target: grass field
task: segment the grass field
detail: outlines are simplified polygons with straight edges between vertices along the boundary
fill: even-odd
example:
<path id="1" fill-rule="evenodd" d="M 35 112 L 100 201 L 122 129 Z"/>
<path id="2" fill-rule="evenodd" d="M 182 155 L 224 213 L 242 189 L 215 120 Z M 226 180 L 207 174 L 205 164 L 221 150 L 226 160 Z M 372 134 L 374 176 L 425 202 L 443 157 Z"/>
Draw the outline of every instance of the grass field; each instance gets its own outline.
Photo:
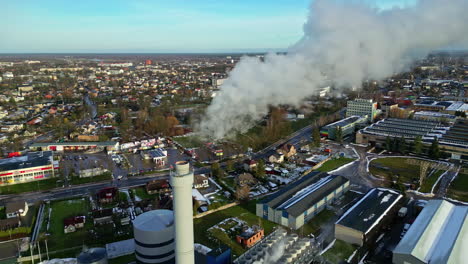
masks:
<path id="1" fill-rule="evenodd" d="M 255 210 L 256 200 L 249 201 L 249 203 L 232 207 L 227 209 L 210 214 L 201 218 L 194 219 L 194 228 L 195 242 L 200 243 L 212 248 L 215 248 L 219 246 L 218 241 L 222 242 L 232 248 L 233 252 L 233 255 L 238 256 L 246 250 L 239 245 L 230 237 L 219 229 L 212 229 L 211 232 L 205 232 L 211 227 L 219 223 L 225 219 L 235 217 L 246 222 L 249 225 L 261 225 L 265 230 L 265 235 L 271 233 L 277 224 L 260 218 L 255 215 Z"/>
<path id="2" fill-rule="evenodd" d="M 316 170 L 318 170 L 324 172 L 328 172 L 336 169 L 346 164 L 354 161 L 354 159 L 353 159 L 342 157 L 336 159 L 332 159 L 326 162 L 321 166 Z"/>
<path id="3" fill-rule="evenodd" d="M 92 226 L 92 220 L 88 217 L 89 203 L 87 199 L 83 198 L 76 199 L 64 200 L 51 202 L 51 206 L 52 210 L 50 222 L 49 232 L 51 235 L 49 241 L 49 249 L 51 251 L 65 248 L 69 248 L 82 245 L 87 243 L 87 227 Z M 86 223 L 84 229 L 79 229 L 75 232 L 67 234 L 64 233 L 63 219 L 70 217 L 77 216 L 82 215 L 86 216 Z"/>
<path id="4" fill-rule="evenodd" d="M 357 246 L 352 245 L 340 240 L 336 240 L 333 246 L 322 255 L 327 260 L 332 263 L 338 264 L 339 263 L 343 260 L 347 260 L 357 248 Z"/>
<path id="5" fill-rule="evenodd" d="M 56 186 L 61 186 L 61 183 L 57 185 L 57 181 L 62 179 L 58 177 L 55 178 L 53 178 L 42 180 L 32 182 L 22 183 L 12 185 L 2 186 L 0 188 L 0 194 L 14 194 L 28 192 L 38 191 L 42 191 L 52 189 L 58 187 Z"/>
<path id="6" fill-rule="evenodd" d="M 70 184 L 75 185 L 84 184 L 94 182 L 98 182 L 102 181 L 111 180 L 111 174 L 110 172 L 106 172 L 101 175 L 98 175 L 93 177 L 89 177 L 81 178 L 77 176 L 71 178 L 70 183 Z"/>
<path id="7" fill-rule="evenodd" d="M 458 174 L 456 178 L 454 180 L 450 185 L 447 194 L 447 196 L 453 199 L 461 201 L 468 202 L 468 174 Z"/>
<path id="8" fill-rule="evenodd" d="M 441 170 L 437 170 L 431 175 L 425 179 L 419 190 L 421 192 L 426 193 L 430 193 L 433 186 L 437 180 L 445 171 Z"/>
<path id="9" fill-rule="evenodd" d="M 384 178 L 388 180 L 394 180 L 395 175 L 398 175 L 401 182 L 404 183 L 412 183 L 413 181 L 418 182 L 420 173 L 420 166 L 416 165 L 410 164 L 411 160 L 416 160 L 412 158 L 407 158 L 394 157 L 390 158 L 383 158 L 372 160 L 369 165 L 369 170 L 374 176 Z"/>
<path id="10" fill-rule="evenodd" d="M 145 187 L 138 187 L 131 189 L 132 192 L 141 199 L 152 199 L 154 198 L 158 196 L 155 194 L 152 195 L 147 193 Z"/>
<path id="11" fill-rule="evenodd" d="M 192 148 L 201 147 L 203 144 L 203 142 L 199 137 L 195 136 L 184 136 L 180 137 L 176 137 L 174 138 L 173 139 L 184 147 L 187 148 Z"/>

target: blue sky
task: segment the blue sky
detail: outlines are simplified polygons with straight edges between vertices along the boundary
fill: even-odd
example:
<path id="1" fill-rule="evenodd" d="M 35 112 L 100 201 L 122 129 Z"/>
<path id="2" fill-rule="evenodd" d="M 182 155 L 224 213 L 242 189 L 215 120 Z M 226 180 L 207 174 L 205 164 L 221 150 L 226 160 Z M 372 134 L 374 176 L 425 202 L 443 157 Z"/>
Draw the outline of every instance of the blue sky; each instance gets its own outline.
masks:
<path id="1" fill-rule="evenodd" d="M 302 35 L 302 26 L 305 21 L 311 0 L 156 0 L 0 0 L 0 53 L 21 52 L 200 52 L 261 51 L 269 49 L 284 49 L 299 40 Z M 415 0 L 363 0 L 384 8 L 404 4 Z"/>

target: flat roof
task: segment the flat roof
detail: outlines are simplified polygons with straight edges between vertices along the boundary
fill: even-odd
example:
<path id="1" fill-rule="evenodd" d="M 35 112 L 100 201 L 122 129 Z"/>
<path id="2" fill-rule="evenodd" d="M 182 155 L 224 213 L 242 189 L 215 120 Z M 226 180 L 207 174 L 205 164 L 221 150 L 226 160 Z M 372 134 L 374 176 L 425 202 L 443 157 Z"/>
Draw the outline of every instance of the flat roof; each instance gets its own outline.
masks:
<path id="1" fill-rule="evenodd" d="M 376 225 L 381 221 L 386 214 L 403 196 L 398 192 L 390 189 L 380 188 L 374 188 L 367 192 L 367 194 L 345 213 L 336 223 L 340 225 L 360 231 L 366 234 Z"/>
<path id="2" fill-rule="evenodd" d="M 53 155 L 52 151 L 42 151 L 38 152 L 28 152 L 25 156 L 11 157 L 13 158 L 0 159 L 0 171 L 4 171 L 17 170 L 19 169 L 35 167 L 48 165 L 52 163 L 52 155 Z"/>
<path id="3" fill-rule="evenodd" d="M 173 211 L 164 209 L 155 210 L 149 211 L 139 215 L 133 221 L 133 225 L 140 230 L 151 231 L 159 231 L 168 228 L 174 224 L 174 218 Z"/>
<path id="4" fill-rule="evenodd" d="M 425 263 L 464 263 L 468 257 L 468 252 L 466 249 L 466 241 L 468 241 L 468 206 L 456 205 L 445 200 L 430 200 L 411 226 L 404 237 L 393 251 L 394 254 L 406 254 L 411 255 Z"/>
<path id="5" fill-rule="evenodd" d="M 328 175 L 327 173 L 311 172 L 303 177 L 299 180 L 281 189 L 281 190 L 260 202 L 260 203 L 265 204 L 276 210 L 282 210 L 293 216 L 297 217 L 298 216 L 342 185 L 349 181 L 342 176 Z"/>
<path id="6" fill-rule="evenodd" d="M 103 142 L 44 142 L 34 143 L 29 146 L 32 147 L 40 147 L 59 146 L 107 146 L 114 146 L 119 143 L 118 142 L 112 141 L 107 141 Z"/>
<path id="7" fill-rule="evenodd" d="M 356 122 L 360 119 L 368 120 L 366 119 L 365 119 L 360 116 L 352 116 L 348 117 L 327 125 L 322 128 L 328 128 L 338 126 L 345 126 L 352 123 Z"/>

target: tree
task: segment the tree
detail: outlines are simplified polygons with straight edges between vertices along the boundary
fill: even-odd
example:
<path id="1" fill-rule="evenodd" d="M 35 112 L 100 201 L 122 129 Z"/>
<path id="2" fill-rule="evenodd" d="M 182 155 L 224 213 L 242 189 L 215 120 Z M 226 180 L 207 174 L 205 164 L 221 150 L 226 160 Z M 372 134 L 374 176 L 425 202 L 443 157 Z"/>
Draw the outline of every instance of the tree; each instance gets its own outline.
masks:
<path id="1" fill-rule="evenodd" d="M 236 189 L 235 196 L 237 200 L 241 201 L 245 201 L 249 199 L 250 189 L 250 188 L 247 184 L 243 184 L 245 185 L 239 186 Z"/>
<path id="2" fill-rule="evenodd" d="M 413 153 L 417 154 L 417 155 L 421 154 L 422 150 L 422 138 L 421 136 L 417 136 L 414 141 L 413 144 Z"/>
<path id="3" fill-rule="evenodd" d="M 392 151 L 395 152 L 399 151 L 400 147 L 400 142 L 398 138 L 393 138 L 392 147 Z"/>
<path id="4" fill-rule="evenodd" d="M 385 145 L 385 149 L 388 151 L 392 151 L 392 142 L 390 137 L 388 136 L 387 135 Z"/>
<path id="5" fill-rule="evenodd" d="M 257 164 L 256 169 L 255 175 L 258 179 L 262 179 L 264 178 L 266 173 L 265 172 L 265 164 L 263 160 L 261 159 L 260 159 Z"/>
<path id="6" fill-rule="evenodd" d="M 232 160 L 228 160 L 226 163 L 226 171 L 230 172 L 234 170 L 234 162 Z"/>
<path id="7" fill-rule="evenodd" d="M 313 144 L 314 147 L 319 147 L 320 145 L 320 133 L 318 128 L 317 125 L 314 129 L 312 134 Z"/>
<path id="8" fill-rule="evenodd" d="M 344 142 L 343 141 L 343 134 L 342 127 L 339 127 L 339 125 L 336 129 L 336 141 L 340 143 Z"/>
<path id="9" fill-rule="evenodd" d="M 222 172 L 220 168 L 220 166 L 218 162 L 214 162 L 213 164 L 212 162 L 211 169 L 211 173 L 213 177 L 217 178 L 221 177 Z"/>
<path id="10" fill-rule="evenodd" d="M 405 154 L 407 153 L 407 144 L 404 137 L 402 136 L 400 139 L 399 145 L 399 149 L 400 153 Z"/>
<path id="11" fill-rule="evenodd" d="M 429 156 L 434 159 L 436 159 L 440 158 L 440 151 L 437 137 L 436 136 L 432 143 L 429 149 Z"/>

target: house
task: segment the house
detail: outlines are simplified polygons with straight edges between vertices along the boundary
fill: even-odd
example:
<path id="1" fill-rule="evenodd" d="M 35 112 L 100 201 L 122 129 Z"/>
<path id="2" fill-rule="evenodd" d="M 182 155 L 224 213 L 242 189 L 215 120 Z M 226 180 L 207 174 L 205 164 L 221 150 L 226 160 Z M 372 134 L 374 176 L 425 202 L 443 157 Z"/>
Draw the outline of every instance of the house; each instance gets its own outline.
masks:
<path id="1" fill-rule="evenodd" d="M 273 163 L 283 163 L 284 161 L 284 154 L 282 153 L 275 152 L 268 156 L 268 162 Z"/>
<path id="2" fill-rule="evenodd" d="M 10 230 L 16 228 L 20 226 L 20 220 L 17 218 L 9 218 L 5 219 L 1 219 L 0 222 L 0 231 L 5 231 Z"/>
<path id="3" fill-rule="evenodd" d="M 240 186 L 247 185 L 251 186 L 256 184 L 257 182 L 257 181 L 252 174 L 248 173 L 243 173 L 239 175 L 238 174 L 237 180 L 237 184 Z"/>
<path id="4" fill-rule="evenodd" d="M 147 183 L 145 188 L 148 194 L 161 194 L 170 193 L 171 191 L 170 184 L 169 186 L 169 181 L 166 179 L 156 179 L 158 180 L 154 180 Z"/>
<path id="5" fill-rule="evenodd" d="M 22 217 L 26 216 L 28 212 L 28 204 L 24 201 L 19 201 L 17 202 L 7 203 L 5 207 L 5 211 L 7 218 L 14 218 L 19 216 Z"/>
<path id="6" fill-rule="evenodd" d="M 244 227 L 244 228 L 241 234 L 237 235 L 236 238 L 237 243 L 238 243 L 247 248 L 249 248 L 256 244 L 259 241 L 264 237 L 264 229 L 263 229 L 258 226 L 255 225 L 251 227 Z"/>
<path id="7" fill-rule="evenodd" d="M 193 187 L 197 189 L 208 188 L 209 186 L 209 182 L 208 177 L 203 174 L 198 174 L 200 175 L 194 175 L 194 182 Z"/>
<path id="8" fill-rule="evenodd" d="M 117 196 L 117 188 L 113 187 L 106 187 L 108 188 L 101 189 L 97 194 L 97 200 L 101 203 L 110 203 L 114 201 L 114 200 Z"/>
<path id="9" fill-rule="evenodd" d="M 64 219 L 64 233 L 70 233 L 74 232 L 78 229 L 83 228 L 85 223 L 85 216 L 74 216 L 76 217 L 72 217 Z"/>
<path id="10" fill-rule="evenodd" d="M 110 223 L 112 222 L 113 210 L 112 208 L 104 208 L 106 209 L 97 210 L 93 211 L 92 214 L 94 221 L 94 225 L 97 225 Z"/>
<path id="11" fill-rule="evenodd" d="M 256 161 L 251 159 L 248 159 L 244 161 L 244 170 L 247 171 L 254 171 L 257 165 L 257 162 Z"/>
<path id="12" fill-rule="evenodd" d="M 288 158 L 294 156 L 296 153 L 296 148 L 291 144 L 285 144 L 281 146 L 277 149 L 277 151 L 278 153 L 283 154 L 285 158 Z"/>

